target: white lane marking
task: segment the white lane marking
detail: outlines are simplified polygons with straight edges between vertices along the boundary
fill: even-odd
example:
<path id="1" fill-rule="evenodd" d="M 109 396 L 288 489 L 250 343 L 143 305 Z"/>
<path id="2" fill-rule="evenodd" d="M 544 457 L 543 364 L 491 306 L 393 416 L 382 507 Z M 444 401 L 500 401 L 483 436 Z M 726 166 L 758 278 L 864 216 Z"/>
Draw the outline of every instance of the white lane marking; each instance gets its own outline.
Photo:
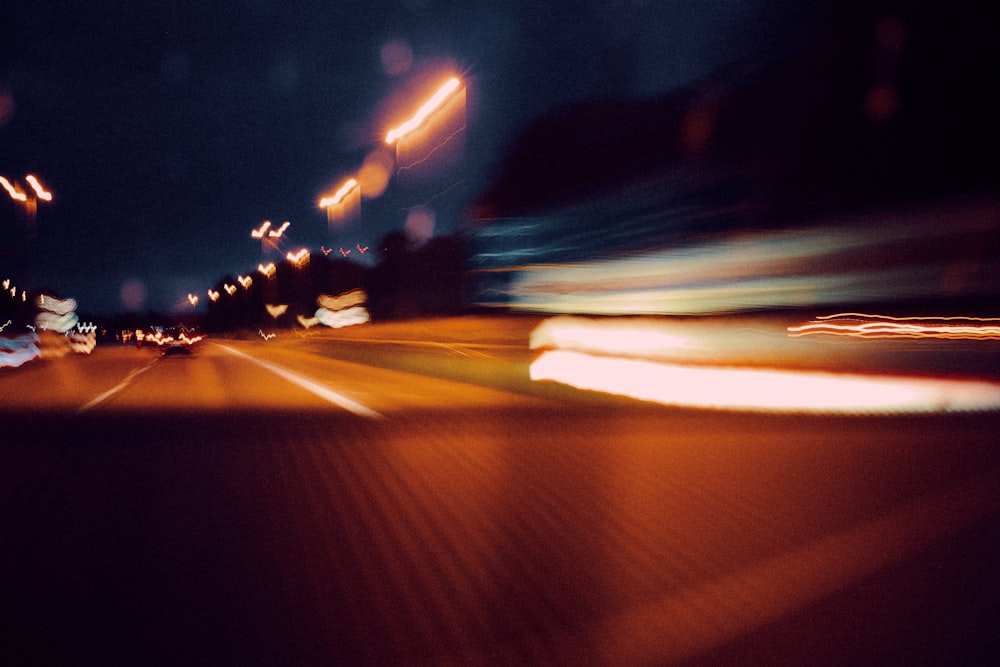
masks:
<path id="1" fill-rule="evenodd" d="M 263 361 L 242 352 L 236 349 L 220 343 L 213 344 L 232 354 L 246 359 L 287 380 L 329 402 L 360 416 L 375 419 L 384 418 L 381 414 L 314 381 L 275 364 Z"/>
<path id="2" fill-rule="evenodd" d="M 158 357 L 153 359 L 150 363 L 142 367 L 133 370 L 117 385 L 99 395 L 78 409 L 76 414 L 81 414 L 97 406 L 115 394 L 126 388 L 136 377 L 150 368 L 160 358 Z"/>

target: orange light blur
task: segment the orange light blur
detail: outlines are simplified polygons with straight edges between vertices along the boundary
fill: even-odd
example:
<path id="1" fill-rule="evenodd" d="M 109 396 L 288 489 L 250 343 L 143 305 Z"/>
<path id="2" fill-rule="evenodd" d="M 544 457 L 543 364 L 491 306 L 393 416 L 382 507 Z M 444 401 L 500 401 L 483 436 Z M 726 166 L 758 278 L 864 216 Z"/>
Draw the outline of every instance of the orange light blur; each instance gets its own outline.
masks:
<path id="1" fill-rule="evenodd" d="M 224 288 L 227 293 L 231 296 L 235 293 L 237 289 L 235 285 L 225 284 L 224 283 Z"/>
<path id="2" fill-rule="evenodd" d="M 441 86 L 428 101 L 424 103 L 410 119 L 388 132 L 385 139 L 385 143 L 391 145 L 407 134 L 419 127 L 454 91 L 458 89 L 461 83 L 458 78 L 452 77 Z"/>
<path id="3" fill-rule="evenodd" d="M 275 264 L 272 262 L 266 265 L 258 264 L 257 270 L 266 277 L 270 277 L 274 275 L 276 269 Z"/>
<path id="4" fill-rule="evenodd" d="M 199 299 L 199 297 L 193 294 L 189 293 L 187 296 L 187 298 L 189 302 L 192 306 L 197 306 Z"/>
<path id="5" fill-rule="evenodd" d="M 364 289 L 359 288 L 334 296 L 324 294 L 317 297 L 317 303 L 321 307 L 331 311 L 337 311 L 364 304 L 367 299 L 367 295 Z"/>
<path id="6" fill-rule="evenodd" d="M 210 300 L 214 302 L 218 300 L 220 293 L 211 289 L 209 289 L 207 293 Z"/>
<path id="7" fill-rule="evenodd" d="M 716 359 L 702 355 L 692 363 L 684 352 L 698 347 L 698 340 L 670 334 L 675 327 L 643 318 L 628 321 L 590 320 L 560 316 L 543 321 L 531 334 L 530 347 L 539 352 L 529 371 L 532 380 L 555 381 L 581 389 L 608 393 L 675 406 L 733 410 L 819 413 L 870 413 L 951 412 L 1000 410 L 1000 383 L 990 381 L 795 370 L 734 364 L 723 357 Z"/>
<path id="8" fill-rule="evenodd" d="M 758 369 L 692 366 L 639 359 L 599 356 L 564 350 L 551 350 L 544 353 L 530 365 L 531 380 L 553 380 L 582 389 L 604 392 L 670 405 L 704 408 L 747 410 L 751 411 L 879 413 L 1000 410 L 1000 385 L 987 382 Z"/>
<path id="9" fill-rule="evenodd" d="M 266 308 L 268 313 L 275 319 L 279 317 L 286 312 L 288 308 L 288 304 L 282 304 L 274 305 L 266 304 Z"/>
<path id="10" fill-rule="evenodd" d="M 245 276 L 240 275 L 242 276 L 238 276 L 238 281 L 245 290 L 252 284 L 252 279 L 249 275 Z"/>
<path id="11" fill-rule="evenodd" d="M 297 266 L 300 266 L 309 261 L 309 252 L 305 247 L 295 253 L 289 252 L 286 254 L 286 258 L 291 262 Z"/>
<path id="12" fill-rule="evenodd" d="M 46 201 L 52 201 L 52 194 L 44 188 L 34 175 L 28 174 L 25 179 L 33 189 L 37 198 Z"/>
<path id="13" fill-rule="evenodd" d="M 8 193 L 11 198 L 16 201 L 27 201 L 27 195 L 19 190 L 4 177 L 0 177 L 0 184 Z"/>
<path id="14" fill-rule="evenodd" d="M 264 221 L 260 227 L 251 231 L 251 237 L 259 239 L 263 238 L 267 231 L 271 225 L 271 221 Z"/>
<path id="15" fill-rule="evenodd" d="M 290 225 L 290 222 L 285 221 L 279 229 L 271 230 L 268 234 L 268 236 L 274 238 L 280 238 Z"/>
<path id="16" fill-rule="evenodd" d="M 358 186 L 358 182 L 355 178 L 350 178 L 339 188 L 333 196 L 321 199 L 318 205 L 322 208 L 326 208 L 335 205 L 340 204 L 343 200 L 354 188 Z"/>
<path id="17" fill-rule="evenodd" d="M 810 335 L 833 335 L 866 338 L 918 338 L 1000 340 L 1000 318 L 956 317 L 898 317 L 857 313 L 839 313 L 834 315 L 816 317 L 816 321 L 787 328 L 789 335 L 795 337 Z"/>

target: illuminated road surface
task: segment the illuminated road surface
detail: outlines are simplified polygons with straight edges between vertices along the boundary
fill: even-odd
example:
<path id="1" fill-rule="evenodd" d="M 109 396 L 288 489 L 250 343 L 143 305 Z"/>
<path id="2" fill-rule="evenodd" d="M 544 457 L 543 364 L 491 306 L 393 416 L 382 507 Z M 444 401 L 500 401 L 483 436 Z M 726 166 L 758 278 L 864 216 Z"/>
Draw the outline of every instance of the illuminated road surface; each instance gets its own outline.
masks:
<path id="1" fill-rule="evenodd" d="M 160 357 L 141 349 L 100 347 L 89 357 L 36 362 L 0 375 L 0 606 L 0 659 L 6 664 L 854 664 L 970 663 L 998 657 L 1000 461 L 996 413 L 881 418 L 769 415 L 687 410 L 507 386 L 467 379 L 528 366 L 527 350 L 425 344 L 421 361 L 467 375 L 465 382 L 365 365 L 364 345 L 342 343 L 333 356 L 358 356 L 355 362 L 312 354 L 325 344 L 312 340 L 275 345 L 217 340 L 192 357 Z M 413 363 L 414 348 L 384 343 L 376 354 Z"/>

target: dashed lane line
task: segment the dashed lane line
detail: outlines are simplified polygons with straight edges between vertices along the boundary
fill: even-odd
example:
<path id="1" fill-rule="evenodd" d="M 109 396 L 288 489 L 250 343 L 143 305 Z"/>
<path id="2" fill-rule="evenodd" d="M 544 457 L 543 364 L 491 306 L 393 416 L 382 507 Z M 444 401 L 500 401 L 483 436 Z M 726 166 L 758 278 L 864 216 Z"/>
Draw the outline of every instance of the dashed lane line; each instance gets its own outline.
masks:
<path id="1" fill-rule="evenodd" d="M 220 343 L 212 343 L 231 354 L 248 360 L 329 402 L 351 412 L 356 415 L 372 419 L 382 419 L 383 415 L 354 400 L 335 392 L 327 387 L 278 365 L 258 359 L 236 349 Z"/>

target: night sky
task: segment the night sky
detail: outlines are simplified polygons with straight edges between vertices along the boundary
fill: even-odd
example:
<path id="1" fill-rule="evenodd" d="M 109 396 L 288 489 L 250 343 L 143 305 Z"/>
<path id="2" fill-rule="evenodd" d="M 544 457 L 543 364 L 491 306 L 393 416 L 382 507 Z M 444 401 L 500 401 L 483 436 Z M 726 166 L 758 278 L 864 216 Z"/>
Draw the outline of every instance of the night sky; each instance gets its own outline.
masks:
<path id="1" fill-rule="evenodd" d="M 593 99 L 640 99 L 658 96 L 733 63 L 752 64 L 793 48 L 807 37 L 818 13 L 814 2 L 584 0 L 579 2 L 431 0 L 332 2 L 325 0 L 178 1 L 155 3 L 102 0 L 39 2 L 0 2 L 0 175 L 16 181 L 33 172 L 55 194 L 53 203 L 40 202 L 34 222 L 4 194 L 0 201 L 0 274 L 29 290 L 46 287 L 91 313 L 183 308 L 187 292 L 202 294 L 224 276 L 252 271 L 261 257 L 261 246 L 249 235 L 263 220 L 291 221 L 286 247 L 374 246 L 387 232 L 403 228 L 410 207 L 433 201 L 436 235 L 454 232 L 471 200 L 488 184 L 505 149 L 532 120 L 556 107 Z M 381 197 L 363 201 L 359 218 L 331 233 L 317 201 L 360 166 L 387 128 L 411 113 L 392 109 L 401 100 L 422 101 L 416 92 L 439 71 L 460 74 L 468 89 L 462 165 L 415 185 L 395 178 Z"/>

